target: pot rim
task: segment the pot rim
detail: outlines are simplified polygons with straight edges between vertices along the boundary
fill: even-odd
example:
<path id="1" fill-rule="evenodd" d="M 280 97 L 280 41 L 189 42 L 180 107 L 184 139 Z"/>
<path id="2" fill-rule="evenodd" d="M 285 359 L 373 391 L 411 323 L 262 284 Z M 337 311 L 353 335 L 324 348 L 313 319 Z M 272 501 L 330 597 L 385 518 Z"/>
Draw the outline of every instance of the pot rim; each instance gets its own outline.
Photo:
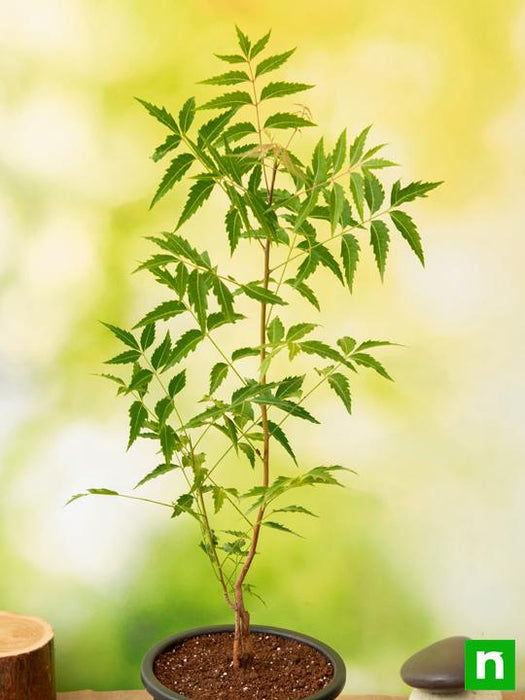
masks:
<path id="1" fill-rule="evenodd" d="M 178 633 L 162 640 L 149 649 L 144 656 L 141 665 L 141 679 L 148 692 L 155 693 L 156 700 L 188 700 L 187 696 L 181 695 L 161 684 L 153 672 L 153 663 L 157 656 L 168 648 L 184 641 L 189 638 L 209 634 L 234 631 L 234 626 L 230 624 L 224 624 L 200 627 Z M 251 625 L 251 631 L 291 639 L 307 645 L 322 653 L 330 662 L 334 670 L 334 675 L 330 683 L 316 693 L 300 700 L 330 700 L 337 697 L 343 690 L 346 679 L 346 669 L 343 659 L 334 649 L 313 637 L 286 629 L 271 626 L 259 625 Z"/>

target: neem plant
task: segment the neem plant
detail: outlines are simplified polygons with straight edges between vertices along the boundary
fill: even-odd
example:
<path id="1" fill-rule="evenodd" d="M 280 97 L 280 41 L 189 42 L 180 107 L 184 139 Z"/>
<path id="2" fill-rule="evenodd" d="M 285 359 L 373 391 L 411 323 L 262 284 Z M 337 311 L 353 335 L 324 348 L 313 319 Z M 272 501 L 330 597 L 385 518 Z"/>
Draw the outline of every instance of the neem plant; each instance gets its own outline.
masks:
<path id="1" fill-rule="evenodd" d="M 308 108 L 275 109 L 276 100 L 311 89 L 311 85 L 266 79 L 292 56 L 294 50 L 260 59 L 271 33 L 253 43 L 237 28 L 239 52 L 216 57 L 235 68 L 201 82 L 209 86 L 238 86 L 197 106 L 193 97 L 186 101 L 177 118 L 162 107 L 138 100 L 168 131 L 167 139 L 153 153 L 154 162 L 176 152 L 152 200 L 153 206 L 178 183 L 190 182 L 189 194 L 174 230 L 151 237 L 157 251 L 138 268 L 149 272 L 165 291 L 166 300 L 147 313 L 130 331 L 106 324 L 127 349 L 107 362 L 111 365 L 131 366 L 127 378 L 105 375 L 118 384 L 118 393 L 132 398 L 128 449 L 139 437 L 157 442 L 163 460 L 136 487 L 177 469 L 187 487 L 175 501 L 159 502 L 174 518 L 186 513 L 197 521 L 202 534 L 201 547 L 205 552 L 235 618 L 233 661 L 237 669 L 250 653 L 250 619 L 244 595 L 252 590 L 247 578 L 260 544 L 263 527 L 290 533 L 286 517 L 313 514 L 299 503 L 282 504 L 282 497 L 305 486 L 338 485 L 343 465 L 315 466 L 290 476 L 273 474 L 271 463 L 274 448 L 283 449 L 297 466 L 296 454 L 283 428 L 290 418 L 318 424 L 308 405 L 315 390 L 326 382 L 351 413 L 350 375 L 364 366 L 390 379 L 383 365 L 370 352 L 389 342 L 370 340 L 360 343 L 346 334 L 332 342 L 317 336 L 320 307 L 313 282 L 315 271 L 324 267 L 351 293 L 362 246 L 369 242 L 382 279 L 385 271 L 391 231 L 398 230 L 422 264 L 424 260 L 420 236 L 404 206 L 439 185 L 431 182 L 394 183 L 387 203 L 384 187 L 376 173 L 395 164 L 377 154 L 383 146 L 367 146 L 368 127 L 347 145 L 346 130 L 328 152 L 322 138 L 317 142 L 310 161 L 304 164 L 291 148 L 304 129 L 314 127 Z M 231 270 L 219 269 L 208 252 L 197 249 L 180 232 L 214 191 L 221 192 L 225 213 L 224 228 L 233 262 Z M 220 466 L 237 452 L 253 470 L 253 486 L 247 490 L 238 488 L 245 480 L 244 468 L 237 484 L 222 483 Z M 193 415 L 184 415 L 178 398 L 189 381 L 201 382 L 204 371 L 210 382 Z M 193 367 L 195 380 L 187 378 L 186 358 L 208 344 L 217 356 L 211 368 Z M 222 530 L 215 524 L 217 514 L 228 506 L 239 519 L 235 529 Z M 212 430 L 220 432 L 226 444 L 216 456 L 205 453 L 206 438 Z M 106 489 L 91 489 L 73 498 L 91 494 L 114 495 L 146 501 L 151 500 Z M 246 279 L 248 254 L 259 260 L 260 270 L 256 279 Z M 243 321 L 258 315 L 257 337 L 246 337 Z M 296 357 L 311 356 L 311 368 L 304 373 L 294 373 Z M 285 326 L 277 312 L 287 306 L 294 325 Z M 220 113 L 209 120 L 198 119 L 212 110 Z M 312 313 L 301 319 L 306 303 L 313 307 Z M 286 354 L 290 371 L 279 372 Z"/>

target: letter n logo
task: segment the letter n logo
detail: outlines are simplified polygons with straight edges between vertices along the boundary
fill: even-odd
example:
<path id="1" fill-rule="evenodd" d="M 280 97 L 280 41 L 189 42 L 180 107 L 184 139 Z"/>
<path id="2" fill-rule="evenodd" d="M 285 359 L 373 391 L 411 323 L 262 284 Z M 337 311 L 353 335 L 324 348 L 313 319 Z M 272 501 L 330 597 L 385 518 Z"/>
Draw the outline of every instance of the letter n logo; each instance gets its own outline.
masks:
<path id="1" fill-rule="evenodd" d="M 515 640 L 479 640 L 467 639 L 465 643 L 465 690 L 515 690 Z"/>

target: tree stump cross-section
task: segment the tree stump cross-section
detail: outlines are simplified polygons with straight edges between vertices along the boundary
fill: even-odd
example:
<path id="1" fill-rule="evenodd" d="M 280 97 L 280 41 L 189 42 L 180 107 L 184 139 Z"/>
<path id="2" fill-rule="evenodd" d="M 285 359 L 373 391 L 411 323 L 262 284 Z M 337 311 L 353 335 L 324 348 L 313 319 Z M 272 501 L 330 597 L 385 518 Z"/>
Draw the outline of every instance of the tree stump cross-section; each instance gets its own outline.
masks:
<path id="1" fill-rule="evenodd" d="M 0 611 L 0 700 L 56 700 L 54 669 L 53 629 L 46 620 Z"/>

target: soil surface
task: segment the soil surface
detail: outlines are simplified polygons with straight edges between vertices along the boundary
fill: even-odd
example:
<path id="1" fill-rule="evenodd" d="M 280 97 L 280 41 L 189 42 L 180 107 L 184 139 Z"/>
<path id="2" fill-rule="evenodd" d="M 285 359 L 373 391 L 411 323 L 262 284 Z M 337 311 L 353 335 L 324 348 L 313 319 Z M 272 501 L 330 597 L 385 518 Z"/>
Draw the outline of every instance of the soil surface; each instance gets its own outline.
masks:
<path id="1" fill-rule="evenodd" d="M 274 635 L 252 632 L 252 656 L 244 668 L 234 671 L 232 661 L 233 634 L 228 632 L 207 634 L 191 638 L 158 656 L 154 663 L 154 674 L 164 686 L 192 700 L 304 700 L 325 687 L 333 679 L 334 669 L 325 656 L 308 645 Z"/>

